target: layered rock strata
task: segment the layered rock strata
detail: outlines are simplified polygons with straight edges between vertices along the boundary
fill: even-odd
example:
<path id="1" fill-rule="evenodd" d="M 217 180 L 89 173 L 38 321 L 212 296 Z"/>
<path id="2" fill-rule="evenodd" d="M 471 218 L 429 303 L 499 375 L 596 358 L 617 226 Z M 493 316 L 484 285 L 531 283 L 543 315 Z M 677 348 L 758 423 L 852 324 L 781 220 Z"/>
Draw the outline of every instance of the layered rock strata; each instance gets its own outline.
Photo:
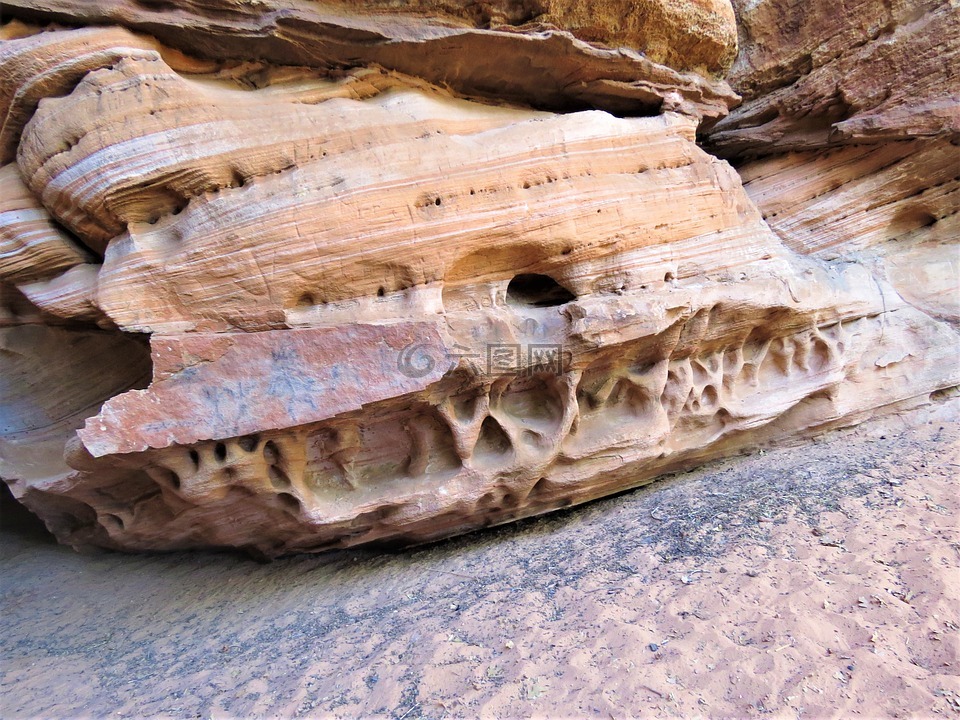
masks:
<path id="1" fill-rule="evenodd" d="M 709 148 L 735 160 L 748 192 L 769 225 L 791 250 L 839 263 L 859 262 L 892 287 L 909 303 L 936 318 L 960 326 L 960 84 L 960 12 L 955 3 L 941 1 L 877 3 L 862 0 L 842 13 L 831 12 L 828 3 L 815 3 L 813 7 L 789 6 L 773 0 L 758 3 L 736 1 L 742 51 L 728 76 L 745 101 L 708 131 Z"/>
<path id="2" fill-rule="evenodd" d="M 893 1 L 856 0 L 837 13 L 835 3 L 824 0 L 794 5 L 778 0 L 734 0 L 740 34 L 740 53 L 728 77 L 743 97 L 743 103 L 713 126 L 709 142 L 724 156 L 778 153 L 844 144 L 957 136 L 960 131 L 957 79 L 960 68 L 960 8 L 948 0 Z"/>
<path id="3" fill-rule="evenodd" d="M 284 0 L 260 0 L 250 3 L 198 0 L 173 11 L 167 6 L 123 0 L 90 3 L 83 0 L 12 0 L 4 4 L 7 12 L 38 22 L 116 24 L 157 37 L 166 44 L 205 58 L 310 66 L 337 72 L 371 65 L 421 78 L 461 95 L 558 110 L 593 107 L 623 114 L 656 114 L 662 106 L 682 103 L 686 110 L 709 118 L 720 118 L 737 98 L 720 78 L 735 56 L 736 28 L 732 10 L 727 0 L 665 0 L 585 2 L 581 0 L 497 0 L 481 2 L 423 0 L 415 3 Z"/>
<path id="4" fill-rule="evenodd" d="M 0 472 L 14 493 L 67 544 L 130 549 L 241 547 L 265 556 L 375 542 L 420 542 L 585 501 L 739 450 L 854 422 L 876 411 L 923 401 L 957 384 L 955 306 L 937 235 L 895 254 L 881 252 L 890 225 L 948 228 L 952 186 L 925 199 L 934 224 L 902 196 L 921 170 L 949 175 L 948 137 L 879 146 L 872 155 L 852 148 L 803 150 L 820 169 L 806 184 L 794 175 L 796 155 L 763 151 L 737 171 L 696 145 L 698 131 L 722 147 L 734 125 L 713 124 L 737 98 L 719 77 L 734 55 L 732 10 L 722 3 L 607 5 L 593 14 L 576 2 L 412 4 L 401 13 L 385 4 L 196 2 L 162 12 L 147 3 L 10 2 L 22 19 L 3 26 L 0 234 L 3 285 Z M 815 192 L 851 166 L 870 169 L 837 187 L 853 223 L 828 222 Z M 895 207 L 864 208 L 885 171 Z M 47 21 L 127 25 L 73 29 L 27 24 Z"/>

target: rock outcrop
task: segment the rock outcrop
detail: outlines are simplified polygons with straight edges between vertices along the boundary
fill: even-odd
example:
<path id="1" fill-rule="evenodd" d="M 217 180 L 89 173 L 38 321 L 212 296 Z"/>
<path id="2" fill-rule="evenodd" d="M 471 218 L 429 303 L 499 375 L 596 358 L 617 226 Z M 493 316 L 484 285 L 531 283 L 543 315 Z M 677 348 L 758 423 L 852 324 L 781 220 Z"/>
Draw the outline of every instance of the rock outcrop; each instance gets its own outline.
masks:
<path id="1" fill-rule="evenodd" d="M 733 9 L 723 1 L 458 3 L 257 2 L 206 0 L 163 10 L 145 2 L 12 1 L 4 7 L 19 18 L 2 26 L 0 100 L 0 276 L 2 280 L 0 473 L 16 495 L 67 544 L 127 549 L 237 546 L 265 556 L 375 542 L 419 542 L 584 502 L 732 452 L 855 422 L 875 412 L 922 402 L 957 384 L 956 211 L 955 100 L 925 81 L 920 120 L 909 120 L 909 102 L 895 95 L 838 118 L 807 60 L 822 24 L 789 41 L 758 33 L 773 2 L 740 9 L 743 50 L 731 76 L 746 102 L 724 118 L 738 100 L 722 77 L 737 52 Z M 935 5 L 926 14 L 892 10 L 889 34 L 904 44 L 948 10 Z M 866 50 L 837 39 L 839 74 Z M 733 158 L 741 172 L 697 145 L 698 134 L 709 149 Z M 841 133 L 820 127 L 854 119 Z"/>
<path id="2" fill-rule="evenodd" d="M 748 194 L 789 249 L 839 263 L 859 262 L 911 304 L 938 319 L 960 325 L 960 85 L 960 11 L 954 3 L 940 1 L 879 3 L 864 1 L 842 13 L 831 12 L 828 3 L 793 7 L 777 1 L 753 3 L 735 1 L 741 33 L 741 53 L 729 76 L 745 102 L 713 126 L 708 135 L 709 148 L 736 161 Z"/>
<path id="3" fill-rule="evenodd" d="M 960 67 L 960 9 L 948 0 L 893 1 L 855 0 L 838 13 L 835 3 L 824 0 L 801 4 L 772 0 L 734 0 L 741 37 L 741 52 L 728 77 L 743 98 L 742 104 L 712 128 L 710 140 L 722 155 L 767 154 L 845 144 L 953 136 L 960 132 L 957 80 Z"/>
<path id="4" fill-rule="evenodd" d="M 581 0 L 509 0 L 394 3 L 386 2 L 271 0 L 243 3 L 220 0 L 198 0 L 172 12 L 167 6 L 123 0 L 89 3 L 82 0 L 11 0 L 4 5 L 8 12 L 38 22 L 117 24 L 154 36 L 168 45 L 208 59 L 322 68 L 333 73 L 371 65 L 421 78 L 463 96 L 515 103 L 551 110 L 597 108 L 623 114 L 657 114 L 665 102 L 709 118 L 719 118 L 737 98 L 720 78 L 736 54 L 736 25 L 728 0 L 665 0 L 585 2 Z"/>

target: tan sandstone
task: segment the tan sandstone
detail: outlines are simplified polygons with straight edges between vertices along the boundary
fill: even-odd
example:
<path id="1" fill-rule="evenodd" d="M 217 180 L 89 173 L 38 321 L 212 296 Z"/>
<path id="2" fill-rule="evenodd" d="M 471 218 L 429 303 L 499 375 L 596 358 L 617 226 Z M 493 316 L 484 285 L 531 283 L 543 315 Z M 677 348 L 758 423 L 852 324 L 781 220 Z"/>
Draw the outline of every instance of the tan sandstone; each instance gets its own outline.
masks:
<path id="1" fill-rule="evenodd" d="M 389 4 L 205 1 L 163 11 L 141 3 L 15 2 L 0 47 L 4 163 L 0 171 L 0 277 L 3 283 L 0 472 L 15 494 L 67 544 L 132 549 L 236 546 L 264 556 L 377 542 L 419 542 L 591 500 L 730 453 L 857 422 L 877 412 L 915 405 L 957 383 L 956 218 L 953 107 L 926 84 L 918 121 L 904 122 L 907 101 L 896 96 L 839 119 L 823 90 L 824 69 L 847 77 L 867 47 L 836 39 L 839 55 L 790 82 L 788 67 L 804 68 L 818 25 L 794 45 L 759 34 L 767 3 L 739 7 L 743 50 L 731 76 L 747 102 L 718 123 L 738 98 L 719 77 L 733 58 L 732 9 L 724 3 L 603 3 L 592 14 L 579 2 L 414 3 L 399 13 Z M 906 53 L 921 26 L 948 11 L 934 7 L 891 28 L 894 47 Z M 709 148 L 734 157 L 737 169 L 698 146 L 698 132 Z M 64 25 L 103 22 L 126 26 L 71 29 Z M 868 115 L 886 130 L 867 133 Z M 896 64 L 883 77 L 895 87 Z M 853 122 L 825 135 L 827 124 Z"/>

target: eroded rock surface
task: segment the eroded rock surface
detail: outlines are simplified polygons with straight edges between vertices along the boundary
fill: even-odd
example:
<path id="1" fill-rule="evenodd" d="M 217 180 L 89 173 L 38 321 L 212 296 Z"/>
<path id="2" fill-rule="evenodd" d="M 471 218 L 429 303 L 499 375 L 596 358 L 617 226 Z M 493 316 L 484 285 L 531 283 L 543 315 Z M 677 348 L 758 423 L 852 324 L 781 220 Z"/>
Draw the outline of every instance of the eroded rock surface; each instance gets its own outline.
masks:
<path id="1" fill-rule="evenodd" d="M 745 101 L 709 131 L 708 144 L 721 155 L 734 158 L 747 190 L 768 224 L 791 250 L 836 262 L 860 262 L 914 306 L 957 327 L 960 322 L 960 89 L 960 9 L 952 2 L 887 3 L 859 2 L 842 13 L 831 12 L 824 3 L 811 7 L 772 2 L 736 2 L 742 49 L 729 78 Z"/>
<path id="2" fill-rule="evenodd" d="M 838 11 L 836 4 L 825 0 L 808 3 L 788 3 L 781 0 L 734 0 L 739 23 L 742 50 L 728 77 L 745 101 L 711 130 L 711 142 L 724 154 L 773 153 L 841 144 L 954 136 L 960 132 L 957 80 L 960 70 L 960 7 L 948 0 L 895 1 L 855 0 Z"/>
<path id="3" fill-rule="evenodd" d="M 82 0 L 13 0 L 4 4 L 8 12 L 39 22 L 118 24 L 152 35 L 171 46 L 205 58 L 311 66 L 337 72 L 370 64 L 418 77 L 462 95 L 524 104 L 554 110 L 595 107 L 623 114 L 656 113 L 666 101 L 670 106 L 681 100 L 689 110 L 709 118 L 720 118 L 737 97 L 719 77 L 736 55 L 735 17 L 727 0 L 646 0 L 640 3 L 612 0 L 598 3 L 569 0 L 415 2 L 400 4 L 387 2 L 263 0 L 253 3 L 234 3 L 221 0 L 193 2 L 172 13 L 167 7 L 123 0 L 89 3 Z"/>
<path id="4" fill-rule="evenodd" d="M 141 3 L 10 2 L 19 18 L 2 27 L 0 215 L 3 478 L 65 543 L 132 549 L 233 546 L 270 556 L 371 542 L 422 541 L 586 501 L 737 450 L 855 422 L 877 411 L 913 405 L 960 382 L 957 364 L 956 169 L 950 97 L 925 98 L 922 113 L 943 107 L 940 125 L 902 122 L 905 100 L 876 105 L 898 138 L 863 148 L 809 129 L 837 117 L 802 105 L 821 85 L 786 78 L 811 43 L 750 35 L 765 4 L 740 8 L 743 51 L 732 75 L 747 104 L 716 124 L 737 98 L 720 77 L 735 55 L 733 12 L 724 2 L 657 3 L 414 3 L 399 12 L 389 4 L 197 2 L 172 12 Z M 765 101 L 789 131 L 746 132 L 751 108 Z M 735 154 L 740 172 L 696 145 L 698 130 L 712 149 Z M 792 116 L 773 100 L 789 90 L 804 109 Z"/>

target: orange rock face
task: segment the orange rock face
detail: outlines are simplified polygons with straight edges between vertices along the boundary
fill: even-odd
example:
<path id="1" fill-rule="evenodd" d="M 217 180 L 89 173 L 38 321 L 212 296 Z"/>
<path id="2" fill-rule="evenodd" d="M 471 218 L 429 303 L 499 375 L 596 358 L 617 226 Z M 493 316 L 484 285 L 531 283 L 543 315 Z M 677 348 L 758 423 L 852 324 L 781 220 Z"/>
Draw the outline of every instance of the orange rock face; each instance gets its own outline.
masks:
<path id="1" fill-rule="evenodd" d="M 825 100 L 792 115 L 770 98 L 791 87 L 783 74 L 814 40 L 783 40 L 781 57 L 750 31 L 766 5 L 740 9 L 743 50 L 732 75 L 747 103 L 722 120 L 738 98 L 720 78 L 737 50 L 732 7 L 722 3 L 411 3 L 401 13 L 387 3 L 194 3 L 172 12 L 139 3 L 15 2 L 0 45 L 3 166 L 0 170 L 0 275 L 2 279 L 0 475 L 65 543 L 131 549 L 237 546 L 267 556 L 377 542 L 418 542 L 584 502 L 738 450 L 851 423 L 878 411 L 923 402 L 958 383 L 955 231 L 956 183 L 950 123 L 901 123 L 895 131 L 918 139 L 846 147 L 850 133 L 821 135 L 809 128 L 838 119 Z M 771 128 L 745 129 L 763 102 L 780 113 Z M 740 171 L 697 146 L 698 131 L 710 149 L 735 156 Z M 879 103 L 884 118 L 906 118 L 903 103 Z M 797 95 L 801 106 L 821 88 L 812 80 Z"/>

